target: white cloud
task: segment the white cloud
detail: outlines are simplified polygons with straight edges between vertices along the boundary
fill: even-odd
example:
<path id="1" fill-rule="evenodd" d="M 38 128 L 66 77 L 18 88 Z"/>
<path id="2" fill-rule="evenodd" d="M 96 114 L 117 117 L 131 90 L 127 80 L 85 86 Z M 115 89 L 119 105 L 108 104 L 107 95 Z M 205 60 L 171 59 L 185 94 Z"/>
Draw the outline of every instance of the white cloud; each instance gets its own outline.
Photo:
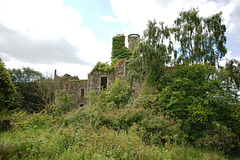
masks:
<path id="1" fill-rule="evenodd" d="M 114 13 L 116 17 L 123 26 L 129 23 L 128 27 L 123 29 L 125 31 L 132 31 L 134 30 L 138 32 L 143 31 L 146 27 L 147 21 L 155 18 L 158 21 L 162 21 L 169 25 L 173 24 L 174 20 L 177 18 L 178 14 L 182 9 L 187 10 L 193 7 L 198 7 L 200 12 L 199 13 L 200 15 L 205 17 L 210 16 L 217 13 L 221 11 L 223 12 L 223 16 L 224 22 L 227 26 L 233 21 L 235 24 L 238 16 L 238 19 L 240 15 L 236 16 L 233 20 L 231 16 L 234 12 L 240 11 L 239 8 L 240 4 L 239 0 L 229 0 L 231 1 L 223 0 L 212 1 L 208 0 L 110 0 L 111 5 Z"/>
<path id="2" fill-rule="evenodd" d="M 66 72 L 76 75 L 81 75 L 85 78 L 90 71 L 93 65 L 98 61 L 107 61 L 110 59 L 111 49 L 111 45 L 100 41 L 97 38 L 89 28 L 83 26 L 84 23 L 81 14 L 78 10 L 72 8 L 64 7 L 62 0 L 8 0 L 6 1 L 0 1 L 0 32 L 2 36 L 0 38 L 0 55 L 5 61 L 6 65 L 10 68 L 19 68 L 22 66 L 29 66 L 38 70 L 48 70 L 48 72 L 58 68 L 60 73 Z"/>
<path id="3" fill-rule="evenodd" d="M 222 59 L 224 60 L 219 61 L 219 65 L 221 66 L 225 66 L 225 65 L 227 61 L 228 60 L 232 59 L 236 59 L 236 60 L 240 61 L 240 57 L 238 56 L 234 56 L 231 51 L 228 51 L 224 58 Z"/>
<path id="4" fill-rule="evenodd" d="M 84 22 L 82 18 L 81 11 L 72 8 L 64 7 L 62 0 L 4 0 L 0 1 L 0 56 L 6 61 L 5 64 L 11 68 L 26 65 L 40 70 L 46 68 L 52 70 L 56 67 L 62 75 L 66 72 L 77 75 L 82 75 L 86 78 L 92 67 L 98 61 L 107 62 L 111 55 L 111 45 L 100 41 L 90 29 L 84 26 Z M 114 34 L 117 31 L 126 35 L 133 33 L 137 33 L 141 35 L 146 27 L 148 20 L 153 20 L 154 18 L 158 21 L 162 21 L 171 26 L 178 15 L 178 12 L 183 9 L 187 9 L 198 6 L 200 11 L 200 16 L 208 16 L 223 10 L 224 23 L 227 24 L 227 31 L 235 36 L 240 38 L 240 17 L 239 13 L 240 5 L 239 0 L 150 0 L 110 0 L 114 16 L 104 15 L 100 20 L 107 22 L 119 23 L 120 25 L 113 29 Z"/>
<path id="5" fill-rule="evenodd" d="M 39 38 L 55 38 L 61 36 L 63 31 L 70 28 L 70 26 L 78 25 L 82 23 L 82 19 L 80 13 L 76 10 L 71 8 L 63 7 L 61 1 L 57 0 L 20 0 L 22 1 L 14 0 L 10 0 L 6 1 L 0 1 L 0 17 L 1 23 L 7 27 L 7 28 Z"/>

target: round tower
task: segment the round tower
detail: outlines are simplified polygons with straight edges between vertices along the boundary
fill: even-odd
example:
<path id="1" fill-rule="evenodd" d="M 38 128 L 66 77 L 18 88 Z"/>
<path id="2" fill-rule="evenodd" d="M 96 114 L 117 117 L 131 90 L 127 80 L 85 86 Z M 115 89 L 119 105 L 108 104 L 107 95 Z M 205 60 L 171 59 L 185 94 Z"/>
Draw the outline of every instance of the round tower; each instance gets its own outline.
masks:
<path id="1" fill-rule="evenodd" d="M 128 48 L 132 51 L 134 51 L 135 46 L 140 36 L 139 34 L 132 34 L 128 35 Z"/>

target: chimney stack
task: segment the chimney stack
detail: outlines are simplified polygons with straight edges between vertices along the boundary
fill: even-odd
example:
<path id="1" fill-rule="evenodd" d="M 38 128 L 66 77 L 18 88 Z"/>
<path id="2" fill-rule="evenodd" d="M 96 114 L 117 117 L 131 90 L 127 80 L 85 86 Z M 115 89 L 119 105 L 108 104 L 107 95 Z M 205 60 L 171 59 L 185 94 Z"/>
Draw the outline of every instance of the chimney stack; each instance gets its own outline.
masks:
<path id="1" fill-rule="evenodd" d="M 140 36 L 137 34 L 132 34 L 128 35 L 128 48 L 132 51 L 134 51 L 135 46 Z"/>

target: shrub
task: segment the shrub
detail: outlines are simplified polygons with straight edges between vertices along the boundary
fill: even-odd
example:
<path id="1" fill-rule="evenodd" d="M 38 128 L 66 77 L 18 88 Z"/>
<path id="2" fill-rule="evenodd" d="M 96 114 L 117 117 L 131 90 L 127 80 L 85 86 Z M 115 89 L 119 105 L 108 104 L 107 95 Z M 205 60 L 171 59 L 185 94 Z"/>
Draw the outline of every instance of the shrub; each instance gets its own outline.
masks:
<path id="1" fill-rule="evenodd" d="M 127 104 L 129 99 L 131 98 L 133 91 L 126 81 L 124 80 L 116 79 L 113 84 L 112 83 L 107 92 L 106 101 L 111 103 L 112 102 L 118 107 L 123 106 Z"/>
<path id="2" fill-rule="evenodd" d="M 163 113 L 163 111 L 161 107 L 159 105 L 157 100 L 157 96 L 155 95 L 142 95 L 140 96 L 134 100 L 134 104 L 133 104 L 135 108 L 143 108 L 148 110 L 152 110 L 154 114 L 155 113 L 156 114 L 160 112 Z"/>
<path id="3" fill-rule="evenodd" d="M 108 88 L 107 90 L 101 90 L 96 93 L 96 91 L 90 91 L 90 92 L 88 96 L 91 103 L 93 105 L 100 109 L 100 108 L 104 110 L 105 109 L 118 108 L 127 104 L 130 99 L 131 99 L 133 91 L 126 81 L 118 79 L 116 79 Z"/>
<path id="4" fill-rule="evenodd" d="M 51 113 L 56 116 L 56 115 L 60 115 L 66 113 L 71 109 L 75 107 L 76 107 L 76 100 L 74 100 L 74 95 L 66 93 L 68 92 L 64 90 L 61 90 L 57 93 L 55 101 L 50 107 Z"/>
<path id="5" fill-rule="evenodd" d="M 212 124 L 212 128 L 204 130 L 204 135 L 205 133 L 204 137 L 198 139 L 195 143 L 198 147 L 203 147 L 209 149 L 217 150 L 222 151 L 225 153 L 229 153 L 231 150 L 236 149 L 238 148 L 240 144 L 239 137 L 234 133 L 233 133 L 231 129 L 225 126 L 215 122 L 215 123 Z"/>
<path id="6" fill-rule="evenodd" d="M 116 70 L 115 69 L 113 65 L 109 65 L 106 61 L 106 63 L 98 62 L 94 67 L 90 73 L 90 74 L 97 73 L 112 73 Z"/>
<path id="7" fill-rule="evenodd" d="M 180 127 L 181 125 L 172 119 L 168 117 L 165 117 L 162 115 L 158 116 L 145 117 L 141 122 L 140 127 L 141 132 L 141 136 L 146 143 L 149 144 L 164 144 L 167 142 L 180 142 L 182 139 L 181 131 Z"/>
<path id="8" fill-rule="evenodd" d="M 222 122 L 223 121 L 229 121 L 232 102 L 233 97 L 231 98 L 226 96 L 224 89 L 221 85 L 221 81 L 215 75 L 219 73 L 214 67 L 206 65 L 199 64 L 195 64 L 190 66 L 186 65 L 176 65 L 170 75 L 171 81 L 158 95 L 158 100 L 159 104 L 163 107 L 165 112 L 169 115 L 176 118 L 177 117 L 182 120 L 182 129 L 190 141 L 194 141 L 197 139 L 202 137 L 205 129 L 214 121 Z"/>
<path id="9" fill-rule="evenodd" d="M 34 113 L 30 116 L 26 117 L 24 117 L 26 118 L 19 121 L 21 122 L 16 123 L 14 127 L 14 130 L 18 130 L 30 128 L 32 129 L 41 128 L 47 128 L 53 124 L 54 120 L 52 116 L 47 114 L 44 109 L 42 112 L 38 113 Z M 20 112 L 20 113 L 18 118 L 25 115 L 26 116 L 26 114 L 24 114 Z"/>

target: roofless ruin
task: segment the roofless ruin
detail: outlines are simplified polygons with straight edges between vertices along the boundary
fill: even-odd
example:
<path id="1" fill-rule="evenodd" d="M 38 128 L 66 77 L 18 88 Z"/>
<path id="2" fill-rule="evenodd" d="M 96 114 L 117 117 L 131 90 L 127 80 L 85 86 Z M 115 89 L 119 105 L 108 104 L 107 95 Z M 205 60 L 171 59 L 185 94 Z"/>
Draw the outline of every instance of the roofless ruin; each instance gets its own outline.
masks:
<path id="1" fill-rule="evenodd" d="M 77 76 L 72 76 L 68 74 L 66 74 L 63 76 L 59 76 L 57 75 L 57 71 L 55 69 L 54 76 L 54 86 L 56 91 L 61 90 L 67 90 L 69 93 L 74 95 L 76 100 L 79 105 L 79 106 L 83 106 L 88 103 L 89 103 L 87 99 L 86 98 L 86 93 L 92 90 L 93 90 L 97 91 L 107 87 L 107 85 L 111 85 L 114 81 L 116 79 L 125 79 L 127 74 L 127 69 L 126 65 L 128 61 L 128 59 L 131 55 L 134 50 L 134 48 L 140 36 L 137 34 L 132 34 L 128 35 L 128 49 L 125 45 L 125 36 L 122 34 L 118 34 L 118 35 L 112 38 L 112 55 L 111 59 L 117 58 L 118 60 L 114 67 L 114 70 L 110 72 L 95 72 L 92 70 L 88 75 L 88 79 L 84 80 L 80 80 Z M 98 65 L 97 63 L 96 65 L 93 69 Z"/>

